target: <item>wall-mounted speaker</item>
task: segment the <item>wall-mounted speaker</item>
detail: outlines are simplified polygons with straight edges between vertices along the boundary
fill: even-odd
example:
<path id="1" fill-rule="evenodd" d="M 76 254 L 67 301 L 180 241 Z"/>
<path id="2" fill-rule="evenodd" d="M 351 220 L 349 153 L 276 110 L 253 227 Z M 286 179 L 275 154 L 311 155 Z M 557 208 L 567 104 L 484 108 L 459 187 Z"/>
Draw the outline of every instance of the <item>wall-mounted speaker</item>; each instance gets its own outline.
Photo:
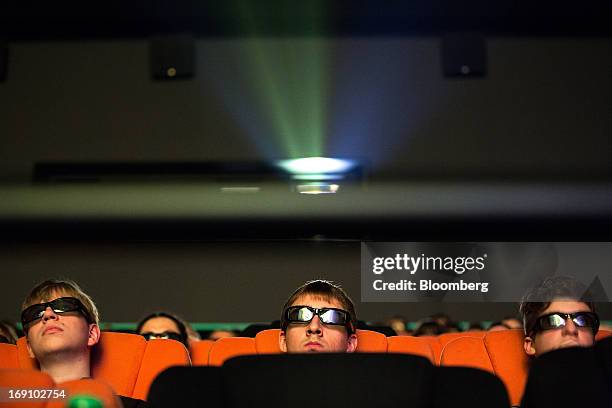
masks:
<path id="1" fill-rule="evenodd" d="M 444 77 L 484 77 L 487 72 L 487 61 L 486 42 L 483 34 L 473 33 L 454 33 L 442 36 L 442 60 Z"/>
<path id="2" fill-rule="evenodd" d="M 153 79 L 160 80 L 188 79 L 194 77 L 195 67 L 195 49 L 193 36 L 181 34 L 183 35 L 174 35 L 156 36 L 150 39 L 150 52 L 151 74 Z"/>

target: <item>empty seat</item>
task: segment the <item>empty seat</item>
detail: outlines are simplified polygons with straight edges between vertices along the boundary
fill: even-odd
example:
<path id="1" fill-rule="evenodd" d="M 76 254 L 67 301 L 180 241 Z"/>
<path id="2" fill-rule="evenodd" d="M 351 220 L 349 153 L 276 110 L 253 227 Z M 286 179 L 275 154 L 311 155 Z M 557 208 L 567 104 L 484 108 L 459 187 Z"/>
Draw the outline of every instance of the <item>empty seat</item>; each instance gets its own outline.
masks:
<path id="1" fill-rule="evenodd" d="M 221 338 L 214 342 L 210 349 L 208 365 L 213 366 L 220 366 L 227 360 L 233 357 L 247 355 L 258 354 L 255 345 L 255 339 L 248 337 L 231 337 L 229 338 Z"/>
<path id="2" fill-rule="evenodd" d="M 13 368 L 20 368 L 19 359 L 19 355 L 17 346 L 13 344 L 0 343 L 0 369 Z"/>
<path id="3" fill-rule="evenodd" d="M 210 349 L 215 342 L 211 340 L 200 340 L 192 343 L 190 347 L 190 351 L 191 359 L 193 365 L 208 365 Z"/>
<path id="4" fill-rule="evenodd" d="M 512 405 L 519 405 L 523 393 L 528 370 L 528 359 L 523 348 L 523 331 L 519 329 L 492 332 L 487 332 L 483 338 L 473 337 L 462 337 L 449 342 L 442 351 L 441 360 L 441 366 L 463 366 L 483 369 L 497 375 L 505 385 Z"/>
<path id="5" fill-rule="evenodd" d="M 421 337 L 403 336 L 393 336 L 387 338 L 387 352 L 389 353 L 412 354 L 427 358 L 431 363 L 435 363 L 434 354 L 429 341 L 425 338 Z"/>
<path id="6" fill-rule="evenodd" d="M 356 351 L 362 353 L 386 353 L 388 348 L 387 337 L 383 334 L 379 332 L 367 330 L 360 330 L 356 330 L 358 342 Z"/>
<path id="7" fill-rule="evenodd" d="M 484 338 L 488 332 L 484 331 L 468 331 L 464 332 L 460 332 L 444 333 L 436 337 L 439 343 L 443 349 L 448 343 L 458 338 L 467 337 Z"/>
<path id="8" fill-rule="evenodd" d="M 435 353 L 435 364 L 440 365 L 440 361 L 442 353 L 447 344 L 456 339 L 466 337 L 483 339 L 488 332 L 482 331 L 468 331 L 466 332 L 445 333 L 435 337 L 439 346 L 433 348 Z"/>
<path id="9" fill-rule="evenodd" d="M 418 338 L 428 343 L 432 356 L 431 360 L 434 364 L 439 365 L 442 352 L 446 344 L 458 338 L 466 337 L 483 338 L 487 332 L 481 331 L 469 331 L 467 332 L 446 333 L 435 336 L 419 336 Z M 409 343 L 405 341 L 398 341 L 397 347 L 406 347 L 401 343 Z M 405 338 L 410 336 L 401 336 Z M 403 352 L 402 350 L 397 352 Z"/>
<path id="10" fill-rule="evenodd" d="M 175 365 L 191 365 L 189 354 L 183 344 L 177 341 L 157 339 L 147 341 L 143 357 L 141 361 L 135 385 L 132 394 L 132 398 L 144 400 L 147 396 L 149 387 L 157 375 L 169 367 Z M 110 371 L 113 367 L 107 362 L 106 367 Z"/>
<path id="11" fill-rule="evenodd" d="M 255 335 L 255 342 L 256 350 L 258 354 L 275 354 L 281 352 L 279 343 L 280 329 L 267 329 L 259 332 Z"/>

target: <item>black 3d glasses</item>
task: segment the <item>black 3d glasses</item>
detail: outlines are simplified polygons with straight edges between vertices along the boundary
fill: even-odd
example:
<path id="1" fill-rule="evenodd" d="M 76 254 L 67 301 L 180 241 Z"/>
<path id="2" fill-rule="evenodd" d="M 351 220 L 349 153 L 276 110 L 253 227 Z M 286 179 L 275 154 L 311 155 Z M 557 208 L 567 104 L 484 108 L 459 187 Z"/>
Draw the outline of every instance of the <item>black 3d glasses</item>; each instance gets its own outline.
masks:
<path id="1" fill-rule="evenodd" d="M 52 309 L 54 313 L 61 314 L 71 312 L 77 312 L 83 315 L 87 319 L 88 323 L 93 323 L 93 320 L 82 303 L 77 299 L 73 297 L 61 297 L 49 302 L 35 304 L 23 310 L 21 314 L 21 321 L 24 328 L 28 325 L 42 318 L 45 312 L 48 307 Z"/>
<path id="2" fill-rule="evenodd" d="M 590 312 L 563 313 L 559 312 L 555 312 L 539 317 L 536 324 L 534 331 L 548 330 L 561 328 L 565 326 L 568 319 L 571 319 L 576 326 L 580 328 L 587 328 L 591 329 L 594 335 L 598 332 L 600 322 L 597 314 Z"/>
<path id="3" fill-rule="evenodd" d="M 311 322 L 315 315 L 319 317 L 320 321 L 324 324 L 329 325 L 333 325 L 346 326 L 349 331 L 353 333 L 354 329 L 351 320 L 350 314 L 345 310 L 334 308 L 314 308 L 307 306 L 292 306 L 287 309 L 285 313 L 285 317 L 288 323 L 307 323 Z"/>
<path id="4" fill-rule="evenodd" d="M 179 333 L 166 331 L 161 333 L 147 332 L 141 333 L 141 334 L 146 340 L 159 339 L 170 339 L 178 341 L 184 343 L 184 339 L 182 335 Z"/>

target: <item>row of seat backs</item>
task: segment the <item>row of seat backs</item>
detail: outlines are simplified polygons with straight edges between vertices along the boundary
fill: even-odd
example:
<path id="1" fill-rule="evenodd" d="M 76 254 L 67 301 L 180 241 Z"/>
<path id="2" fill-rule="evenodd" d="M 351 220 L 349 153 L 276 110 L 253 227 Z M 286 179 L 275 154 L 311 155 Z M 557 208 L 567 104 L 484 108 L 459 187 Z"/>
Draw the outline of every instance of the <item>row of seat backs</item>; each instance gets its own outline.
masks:
<path id="1" fill-rule="evenodd" d="M 22 408 L 26 407 L 35 408 L 56 408 L 65 407 L 72 397 L 85 396 L 92 397 L 101 402 L 104 407 L 109 408 L 117 408 L 121 407 L 121 403 L 111 386 L 103 381 L 91 379 L 83 379 L 65 382 L 58 386 L 49 375 L 38 370 L 22 368 L 0 368 L 0 387 L 12 390 L 55 390 L 59 392 L 63 391 L 64 393 L 62 397 L 54 399 L 34 399 L 16 398 L 12 401 L 8 400 L 4 400 L 0 404 L 3 408 Z M 9 398 L 8 394 L 2 397 Z"/>
<path id="2" fill-rule="evenodd" d="M 497 375 L 505 385 L 511 401 L 513 405 L 519 405 L 524 389 L 528 371 L 528 358 L 523 349 L 523 332 L 519 329 L 493 332 L 473 332 L 449 333 L 438 336 L 424 337 L 399 336 L 387 337 L 379 333 L 365 330 L 357 330 L 358 342 L 357 352 L 412 354 L 424 357 L 436 365 L 479 368 Z M 209 341 L 199 342 L 192 347 L 192 360 L 194 365 L 220 366 L 227 360 L 236 356 L 260 354 L 280 354 L 278 328 L 261 331 L 255 338 L 228 338 L 220 339 L 215 342 Z M 612 332 L 601 330 L 597 337 L 598 340 L 610 336 Z"/>
<path id="3" fill-rule="evenodd" d="M 157 340 L 147 341 L 141 336 L 133 334 L 109 332 L 102 332 L 100 341 L 92 350 L 92 378 L 106 382 L 113 388 L 118 395 L 139 399 L 145 399 L 151 383 L 158 374 L 171 365 L 191 365 L 189 353 L 181 343 L 173 340 Z M 0 368 L 38 369 L 38 365 L 35 359 L 31 358 L 28 353 L 26 339 L 22 337 L 18 340 L 17 345 L 5 344 L 0 344 Z"/>
<path id="4" fill-rule="evenodd" d="M 386 337 L 381 333 L 365 330 L 358 330 L 358 352 L 412 354 L 424 357 L 436 365 L 476 367 L 494 373 L 505 383 L 512 402 L 519 402 L 524 389 L 528 362 L 522 346 L 523 336 L 521 330 L 512 330 L 496 332 L 473 332 L 446 334 L 431 338 L 403 336 Z M 122 333 L 103 332 L 100 342 L 94 349 L 92 357 L 92 377 L 108 382 L 119 395 L 140 399 L 145 399 L 153 379 L 166 368 L 173 365 L 190 365 L 189 355 L 181 343 L 169 340 L 155 340 L 147 342 L 142 336 Z M 228 359 L 239 355 L 272 354 L 280 353 L 278 328 L 260 332 L 255 338 L 225 338 L 215 342 L 203 340 L 192 347 L 192 358 L 195 365 L 221 366 Z M 17 345 L 0 344 L 0 368 L 37 368 L 36 361 L 29 356 L 25 339 L 20 338 Z M 601 330 L 597 338 L 601 339 L 612 334 Z"/>
<path id="5" fill-rule="evenodd" d="M 508 400 L 504 386 L 498 378 L 484 371 L 461 367 L 435 367 L 424 357 L 402 354 L 334 354 L 319 353 L 310 355 L 298 354 L 277 354 L 241 356 L 227 360 L 223 366 L 173 367 L 161 374 L 152 385 L 148 400 L 151 408 L 178 406 L 250 407 L 261 406 L 289 406 L 297 408 L 350 406 L 356 408 L 367 407 L 388 408 L 402 406 L 414 408 L 508 408 Z M 478 393 L 464 391 L 475 387 L 483 388 Z M 202 401 L 203 394 L 207 400 Z"/>

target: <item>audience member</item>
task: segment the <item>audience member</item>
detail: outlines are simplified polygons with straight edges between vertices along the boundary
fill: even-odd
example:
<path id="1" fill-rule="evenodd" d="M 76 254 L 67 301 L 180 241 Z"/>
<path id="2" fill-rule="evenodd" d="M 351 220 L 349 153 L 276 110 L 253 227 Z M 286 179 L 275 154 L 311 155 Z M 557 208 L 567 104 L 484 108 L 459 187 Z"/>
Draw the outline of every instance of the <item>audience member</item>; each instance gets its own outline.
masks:
<path id="1" fill-rule="evenodd" d="M 468 327 L 467 331 L 483 331 L 484 329 L 481 323 L 479 322 L 470 322 Z"/>
<path id="2" fill-rule="evenodd" d="M 424 336 L 436 336 L 445 332 L 443 329 L 435 320 L 428 318 L 423 320 L 418 323 L 413 335 L 417 337 Z"/>
<path id="3" fill-rule="evenodd" d="M 450 321 L 445 328 L 445 332 L 448 333 L 455 333 L 460 332 L 462 331 L 458 324 L 454 322 Z"/>
<path id="4" fill-rule="evenodd" d="M 571 278 L 563 277 L 553 277 L 546 280 L 526 294 L 520 306 L 520 312 L 522 316 L 525 336 L 524 343 L 525 352 L 531 356 L 537 356 L 555 349 L 578 346 L 583 347 L 589 347 L 593 345 L 596 334 L 599 328 L 599 319 L 595 311 L 595 307 L 587 290 Z"/>
<path id="5" fill-rule="evenodd" d="M 319 352 L 354 352 L 357 347 L 357 337 L 355 331 L 356 314 L 353 302 L 341 287 L 331 282 L 323 280 L 315 280 L 308 282 L 296 289 L 283 306 L 281 318 L 281 329 L 279 339 L 280 347 L 283 352 L 294 353 Z"/>
<path id="6" fill-rule="evenodd" d="M 397 336 L 407 336 L 411 334 L 407 329 L 406 319 L 400 316 L 393 316 L 386 321 L 384 325 L 391 327 Z"/>
<path id="7" fill-rule="evenodd" d="M 522 324 L 518 318 L 511 316 L 506 316 L 500 321 L 495 321 L 488 327 L 487 331 L 500 331 L 514 329 L 518 329 L 522 328 Z"/>
<path id="8" fill-rule="evenodd" d="M 491 324 L 488 328 L 487 331 L 501 331 L 508 330 L 511 328 L 502 322 L 504 321 L 497 321 L 492 323 Z"/>
<path id="9" fill-rule="evenodd" d="M 22 306 L 21 318 L 30 356 L 38 361 L 40 370 L 50 375 L 56 383 L 59 383 L 91 377 L 91 351 L 100 340 L 99 317 L 98 310 L 90 297 L 72 280 L 46 280 L 34 287 L 25 299 Z M 145 402 L 125 397 L 120 397 L 125 407 L 142 407 L 146 406 Z"/>
<path id="10" fill-rule="evenodd" d="M 178 341 L 182 343 L 189 349 L 187 325 L 184 321 L 171 313 L 163 312 L 155 312 L 141 319 L 136 328 L 136 332 L 144 337 L 148 340 L 155 339 L 170 339 Z"/>
<path id="11" fill-rule="evenodd" d="M 441 313 L 436 313 L 432 315 L 431 315 L 430 319 L 434 321 L 439 327 L 444 328 L 452 321 L 449 315 L 439 312 Z"/>
<path id="12" fill-rule="evenodd" d="M 521 320 L 514 316 L 505 316 L 502 320 L 502 324 L 503 324 L 510 329 L 522 329 L 523 327 Z"/>
<path id="13" fill-rule="evenodd" d="M 208 339 L 211 340 L 217 340 L 221 338 L 236 337 L 236 333 L 234 331 L 230 330 L 214 330 L 209 334 Z"/>
<path id="14" fill-rule="evenodd" d="M 7 321 L 2 320 L 0 323 L 0 343 L 16 344 L 18 336 L 16 327 L 11 323 Z"/>

